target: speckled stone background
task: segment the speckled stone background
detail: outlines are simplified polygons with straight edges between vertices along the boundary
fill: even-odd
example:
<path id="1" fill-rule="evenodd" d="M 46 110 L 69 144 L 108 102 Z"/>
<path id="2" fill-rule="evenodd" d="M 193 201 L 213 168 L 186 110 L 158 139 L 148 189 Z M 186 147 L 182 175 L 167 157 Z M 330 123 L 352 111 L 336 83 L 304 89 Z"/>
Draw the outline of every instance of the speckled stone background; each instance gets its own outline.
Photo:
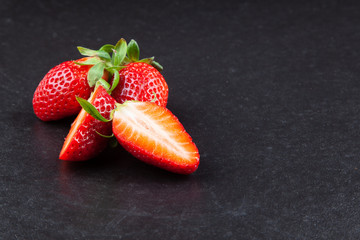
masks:
<path id="1" fill-rule="evenodd" d="M 360 6 L 359 2 L 323 1 L 168 1 L 36 1 L 0 0 L 0 130 L 0 239 L 268 239 L 360 239 Z M 64 61 L 80 57 L 75 47 L 79 45 L 96 48 L 106 43 L 114 43 L 122 37 L 137 40 L 143 57 L 154 56 L 164 67 L 163 74 L 170 88 L 168 108 L 176 114 L 195 141 L 202 155 L 199 170 L 190 176 L 178 176 L 144 164 L 131 156 L 122 149 L 108 150 L 95 159 L 80 163 L 69 163 L 58 160 L 58 155 L 73 118 L 45 124 L 36 118 L 32 110 L 32 95 L 38 83 L 50 68 Z"/>

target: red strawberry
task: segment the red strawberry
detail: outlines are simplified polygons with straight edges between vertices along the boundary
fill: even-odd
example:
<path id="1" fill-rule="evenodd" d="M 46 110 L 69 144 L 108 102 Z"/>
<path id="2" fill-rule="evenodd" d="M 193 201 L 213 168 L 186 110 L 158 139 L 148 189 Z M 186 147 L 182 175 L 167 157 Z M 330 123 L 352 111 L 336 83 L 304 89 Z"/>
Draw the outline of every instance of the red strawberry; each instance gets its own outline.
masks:
<path id="1" fill-rule="evenodd" d="M 199 153 L 197 148 L 190 136 L 176 117 L 168 109 L 159 106 L 154 103 L 150 102 L 127 101 L 116 108 L 113 119 L 113 132 L 121 145 L 135 157 L 147 163 L 167 170 L 173 172 L 183 174 L 188 174 L 192 173 L 198 168 L 199 162 Z"/>
<path id="2" fill-rule="evenodd" d="M 81 108 L 75 97 L 76 96 L 83 98 L 89 98 L 92 89 L 89 85 L 87 79 L 87 74 L 92 65 L 86 65 L 82 66 L 77 64 L 73 61 L 66 61 L 56 66 L 49 71 L 38 85 L 33 97 L 33 109 L 38 118 L 44 121 L 56 120 L 73 115 L 79 112 Z M 75 62 L 84 62 L 90 58 L 81 58 Z M 107 79 L 107 74 L 102 77 Z"/>
<path id="3" fill-rule="evenodd" d="M 119 71 L 119 83 L 115 89 L 113 90 L 112 95 L 117 102 L 122 103 L 128 100 L 146 101 L 150 101 L 154 98 L 154 94 L 156 94 L 156 98 L 155 103 L 161 106 L 166 107 L 167 102 L 168 98 L 168 86 L 165 80 L 158 70 L 152 66 L 146 63 L 142 62 L 134 62 L 127 65 L 126 67 Z"/>
<path id="4" fill-rule="evenodd" d="M 111 122 L 104 122 L 97 120 L 91 116 L 83 109 L 82 109 L 73 124 L 62 148 L 59 158 L 63 160 L 78 161 L 87 160 L 96 156 L 107 146 L 108 139 L 98 134 L 107 135 L 111 135 Z M 115 107 L 116 102 L 101 85 L 96 88 L 89 101 L 100 113 L 103 117 L 108 119 L 110 117 L 110 113 Z"/>

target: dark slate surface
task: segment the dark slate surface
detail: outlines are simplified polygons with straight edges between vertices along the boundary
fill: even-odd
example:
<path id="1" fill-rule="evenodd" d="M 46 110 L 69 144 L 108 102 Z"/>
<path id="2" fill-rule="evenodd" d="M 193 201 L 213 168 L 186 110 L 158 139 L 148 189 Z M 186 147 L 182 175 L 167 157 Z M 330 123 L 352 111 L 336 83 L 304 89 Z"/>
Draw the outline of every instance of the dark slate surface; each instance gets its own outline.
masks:
<path id="1" fill-rule="evenodd" d="M 1 0 L 0 5 L 0 111 L 1 115 L 0 184 L 0 239 L 360 239 L 360 233 L 360 80 L 360 6 L 357 2 L 323 1 L 300 3 L 285 1 L 205 1 L 198 2 L 173 1 L 166 3 L 143 1 L 72 1 L 39 1 Z M 50 68 L 61 62 L 79 57 L 75 46 L 79 45 L 97 48 L 106 43 L 113 43 L 122 37 L 136 39 L 142 48 L 142 57 L 155 55 L 164 68 L 163 72 L 170 89 L 168 108 L 176 114 L 195 141 L 202 155 L 199 170 L 190 176 L 180 176 L 143 164 L 120 148 L 107 151 L 94 160 L 81 163 L 69 163 L 58 160 L 59 152 L 73 118 L 51 123 L 40 122 L 32 112 L 32 95 L 38 83 Z"/>

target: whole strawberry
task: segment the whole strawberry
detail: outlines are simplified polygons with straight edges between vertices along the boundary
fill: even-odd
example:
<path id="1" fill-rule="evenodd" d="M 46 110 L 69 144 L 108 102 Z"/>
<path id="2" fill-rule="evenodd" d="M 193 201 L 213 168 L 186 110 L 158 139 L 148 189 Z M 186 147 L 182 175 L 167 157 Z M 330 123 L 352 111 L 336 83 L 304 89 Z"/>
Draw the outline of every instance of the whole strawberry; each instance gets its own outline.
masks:
<path id="1" fill-rule="evenodd" d="M 161 106 L 166 107 L 168 98 L 168 86 L 165 80 L 161 74 L 157 69 L 150 65 L 146 63 L 142 62 L 134 62 L 129 64 L 123 69 L 119 71 L 119 83 L 117 87 L 113 90 L 112 95 L 117 102 L 122 103 L 128 100 L 135 100 L 144 102 L 148 102 L 153 100 L 155 93 L 156 95 L 155 103 Z"/>
<path id="2" fill-rule="evenodd" d="M 38 118 L 44 121 L 58 120 L 78 113 L 81 109 L 81 107 L 77 101 L 76 96 L 87 99 L 90 95 L 94 87 L 96 82 L 102 78 L 106 80 L 108 79 L 108 73 L 105 69 L 104 61 L 111 59 L 110 54 L 103 49 L 107 49 L 107 44 L 98 50 L 92 50 L 81 47 L 77 47 L 82 55 L 89 56 L 75 61 L 67 61 L 60 64 L 51 69 L 43 78 L 35 91 L 33 98 L 33 106 L 34 112 Z"/>
<path id="3" fill-rule="evenodd" d="M 33 98 L 33 108 L 35 113 L 38 118 L 44 121 L 56 120 L 76 114 L 80 111 L 81 107 L 76 100 L 75 96 L 79 96 L 88 99 L 91 93 L 91 88 L 87 81 L 87 75 L 91 66 L 82 66 L 77 64 L 73 61 L 66 61 L 52 68 L 44 77 L 35 91 Z M 85 58 L 77 60 L 78 63 L 86 60 Z"/>
<path id="4" fill-rule="evenodd" d="M 128 100 L 135 100 L 145 102 L 153 101 L 155 95 L 155 103 L 164 107 L 167 105 L 168 95 L 168 86 L 164 78 L 158 70 L 162 71 L 162 66 L 153 60 L 155 58 L 147 58 L 139 60 L 140 50 L 138 45 L 135 40 L 131 40 L 128 45 L 127 45 L 125 40 L 121 39 L 115 47 L 118 51 L 115 50 L 113 55 L 115 59 L 112 61 L 113 71 L 113 79 L 112 96 L 117 102 L 122 103 Z M 116 56 L 118 56 L 118 62 L 115 62 Z M 111 69 L 109 69 L 110 73 Z"/>

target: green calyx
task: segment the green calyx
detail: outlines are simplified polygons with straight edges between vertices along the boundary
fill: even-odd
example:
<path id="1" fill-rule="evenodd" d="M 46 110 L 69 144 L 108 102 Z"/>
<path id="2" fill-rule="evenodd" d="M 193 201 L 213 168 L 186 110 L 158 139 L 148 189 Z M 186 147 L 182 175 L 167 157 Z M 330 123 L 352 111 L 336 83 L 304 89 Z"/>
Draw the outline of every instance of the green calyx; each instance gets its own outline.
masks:
<path id="1" fill-rule="evenodd" d="M 143 62 L 151 65 L 159 71 L 163 71 L 163 68 L 158 62 L 154 61 L 154 57 L 141 59 L 139 61 L 140 51 L 139 46 L 136 41 L 132 39 L 128 44 L 122 37 L 115 45 L 107 44 L 103 45 L 99 50 L 94 50 L 83 47 L 77 47 L 81 55 L 86 56 L 90 58 L 83 62 L 76 62 L 77 64 L 82 65 L 93 65 L 90 69 L 87 76 L 87 80 L 90 87 L 93 87 L 101 79 L 105 81 L 102 77 L 104 75 L 104 71 L 106 71 L 110 74 L 109 78 L 113 78 L 111 87 L 107 89 L 110 94 L 115 89 L 119 82 L 119 71 L 124 68 L 125 68 L 127 64 L 134 62 Z"/>
<path id="2" fill-rule="evenodd" d="M 153 66 L 154 67 L 159 71 L 162 71 L 163 69 L 163 68 L 158 62 L 154 61 L 154 57 L 146 58 L 139 60 L 140 53 L 140 49 L 139 46 L 136 41 L 132 39 L 129 43 L 128 45 L 127 52 L 127 58 L 128 58 L 130 62 L 143 62 Z"/>
<path id="3" fill-rule="evenodd" d="M 83 65 L 93 65 L 89 70 L 87 77 L 87 80 L 90 87 L 94 87 L 97 82 L 101 79 L 104 74 L 105 69 L 106 70 L 108 60 L 109 61 L 111 61 L 111 57 L 110 53 L 113 46 L 109 44 L 107 44 L 103 46 L 98 50 L 94 50 L 79 46 L 77 47 L 81 55 L 85 56 L 90 58 L 83 62 L 75 62 L 76 64 Z"/>
<path id="4" fill-rule="evenodd" d="M 127 55 L 130 60 L 134 62 L 138 61 L 139 59 L 140 54 L 140 50 L 138 45 L 136 41 L 132 39 L 129 43 L 128 46 L 127 51 Z"/>

